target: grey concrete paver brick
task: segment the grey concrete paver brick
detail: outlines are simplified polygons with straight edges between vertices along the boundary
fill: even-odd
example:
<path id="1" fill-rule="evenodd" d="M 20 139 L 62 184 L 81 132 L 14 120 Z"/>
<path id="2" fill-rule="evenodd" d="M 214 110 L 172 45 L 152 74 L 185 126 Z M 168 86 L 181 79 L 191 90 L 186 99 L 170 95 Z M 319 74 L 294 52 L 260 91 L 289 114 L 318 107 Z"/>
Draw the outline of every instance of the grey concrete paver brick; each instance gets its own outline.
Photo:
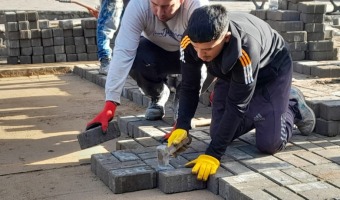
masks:
<path id="1" fill-rule="evenodd" d="M 261 152 L 256 146 L 250 145 L 246 145 L 242 146 L 236 148 L 238 149 L 253 157 L 253 158 L 257 158 L 267 156 L 268 154 Z"/>
<path id="2" fill-rule="evenodd" d="M 217 195 L 219 194 L 219 179 L 222 178 L 232 176 L 234 175 L 230 172 L 221 167 L 219 167 L 216 173 L 216 174 L 209 176 L 209 178 L 207 182 L 207 189 L 211 192 Z"/>
<path id="3" fill-rule="evenodd" d="M 192 152 L 188 153 L 186 150 L 183 154 L 181 154 L 184 158 L 190 161 L 194 160 L 195 159 L 200 155 L 202 154 L 202 152 L 198 152 L 194 151 L 196 152 Z"/>
<path id="4" fill-rule="evenodd" d="M 94 174 L 98 173 L 96 172 L 97 168 L 97 163 L 101 161 L 102 160 L 112 157 L 112 154 L 110 153 L 101 153 L 97 154 L 92 154 L 91 157 L 91 170 Z"/>
<path id="5" fill-rule="evenodd" d="M 225 153 L 225 154 L 230 156 L 234 158 L 235 160 L 250 159 L 254 157 L 244 152 L 237 148 L 232 147 L 228 147 Z"/>
<path id="6" fill-rule="evenodd" d="M 66 54 L 56 54 L 56 62 L 66 62 L 67 61 Z"/>
<path id="7" fill-rule="evenodd" d="M 7 22 L 6 25 L 6 31 L 7 31 L 10 33 L 8 34 L 12 34 L 9 32 L 19 31 L 18 22 Z"/>
<path id="8" fill-rule="evenodd" d="M 335 180 L 331 180 L 327 181 L 327 182 L 335 187 L 339 188 L 340 190 L 340 179 L 333 179 Z"/>
<path id="9" fill-rule="evenodd" d="M 330 53 L 328 52 L 322 52 L 318 51 L 318 52 L 308 52 L 307 57 L 311 59 L 310 60 L 320 61 L 323 60 L 334 60 L 332 59 L 327 59 L 331 57 L 327 57 L 327 53 Z M 324 40 L 326 39 L 326 33 L 325 31 L 323 32 L 311 32 L 307 34 L 307 41 L 311 41 Z M 317 56 L 317 53 L 320 52 L 322 54 L 319 56 Z"/>
<path id="10" fill-rule="evenodd" d="M 328 140 L 319 138 L 320 139 L 312 140 L 311 141 L 312 143 L 324 148 L 324 149 L 328 150 L 326 149 L 335 149 L 340 148 L 340 146 L 332 143 L 329 141 Z M 312 151 L 315 152 L 317 151 Z"/>
<path id="11" fill-rule="evenodd" d="M 160 129 L 153 126 L 142 126 L 144 127 L 140 127 L 140 131 L 141 131 L 143 135 L 149 136 L 154 138 L 159 139 L 165 135 L 166 133 Z"/>
<path id="12" fill-rule="evenodd" d="M 249 159 L 239 161 L 242 162 L 245 166 L 258 172 L 263 172 L 268 170 L 279 169 L 285 169 L 294 167 L 292 165 L 288 163 L 278 159 L 273 156 L 267 155 L 269 156 L 264 157 Z"/>
<path id="13" fill-rule="evenodd" d="M 300 12 L 292 10 L 268 10 L 267 13 L 267 19 L 278 21 L 299 21 L 300 19 Z"/>
<path id="14" fill-rule="evenodd" d="M 318 2 L 300 2 L 298 5 L 298 11 L 302 12 L 303 13 L 326 13 L 327 4 Z"/>
<path id="15" fill-rule="evenodd" d="M 190 135 L 195 138 L 201 140 L 211 139 L 210 135 L 207 133 L 203 131 L 193 130 L 194 131 L 190 131 Z"/>
<path id="16" fill-rule="evenodd" d="M 288 163 L 290 163 L 290 164 L 295 166 L 296 167 L 300 167 L 313 165 L 313 163 L 307 161 L 293 154 L 275 154 L 274 156 Z"/>
<path id="17" fill-rule="evenodd" d="M 242 193 L 246 191 L 262 190 L 263 189 L 277 186 L 277 184 L 276 184 L 262 175 L 257 173 L 252 173 L 244 174 L 233 176 L 221 178 L 219 180 L 219 195 L 226 199 L 237 199 L 241 197 L 242 199 Z"/>
<path id="18" fill-rule="evenodd" d="M 68 37 L 72 37 L 73 39 L 73 29 L 63 29 L 63 34 L 65 38 Z"/>
<path id="19" fill-rule="evenodd" d="M 241 191 L 239 194 L 233 195 L 233 199 L 234 198 L 242 200 L 254 199 L 261 200 L 275 200 L 279 199 L 273 196 L 268 193 L 267 193 L 262 190 L 244 190 L 246 191 Z"/>
<path id="20" fill-rule="evenodd" d="M 85 131 L 77 135 L 77 138 L 81 149 L 88 148 L 104 142 L 118 137 L 120 136 L 120 132 L 116 121 L 110 121 L 109 124 L 106 135 L 102 133 L 101 126 L 96 127 L 92 129 Z"/>
<path id="21" fill-rule="evenodd" d="M 96 29 L 84 29 L 84 37 L 95 37 L 96 35 Z"/>
<path id="22" fill-rule="evenodd" d="M 323 180 L 327 180 L 340 179 L 340 166 L 334 163 L 328 163 L 326 164 L 321 164 L 312 166 L 308 166 L 301 168 L 305 171 Z"/>
<path id="23" fill-rule="evenodd" d="M 56 46 L 60 46 L 61 44 L 64 49 L 64 37 L 54 37 L 53 40 L 53 44 Z"/>
<path id="24" fill-rule="evenodd" d="M 157 186 L 156 173 L 151 167 L 147 166 L 141 166 L 139 167 L 127 168 L 115 170 L 111 170 L 109 174 L 109 187 L 113 192 L 113 193 L 117 194 L 142 190 L 155 188 Z"/>
<path id="25" fill-rule="evenodd" d="M 288 186 L 290 189 L 307 199 L 313 200 L 313 199 L 317 200 L 318 199 L 330 199 L 336 197 L 340 197 L 340 189 L 336 188 L 333 186 L 327 183 L 319 181 L 320 182 L 304 183 L 293 185 Z"/>
<path id="26" fill-rule="evenodd" d="M 156 147 L 144 147 L 142 148 L 138 148 L 132 149 L 129 151 L 138 155 L 139 154 L 147 153 L 156 152 L 157 152 Z"/>
<path id="27" fill-rule="evenodd" d="M 30 21 L 35 21 L 39 20 L 39 16 L 37 11 L 27 11 L 27 20 Z"/>
<path id="28" fill-rule="evenodd" d="M 87 53 L 83 52 L 84 53 L 77 53 L 77 47 L 76 45 L 76 49 L 77 57 L 78 61 L 87 61 Z"/>
<path id="29" fill-rule="evenodd" d="M 306 13 L 305 13 L 301 13 L 300 16 L 300 20 L 305 23 L 323 23 L 324 21 L 325 15 L 323 14 Z"/>
<path id="30" fill-rule="evenodd" d="M 140 158 L 135 154 L 129 151 L 124 151 L 124 150 L 122 151 L 116 151 L 112 152 L 112 156 L 113 155 L 117 158 L 122 162 L 129 161 L 139 160 Z"/>
<path id="31" fill-rule="evenodd" d="M 339 116 L 340 110 L 340 101 L 326 101 L 328 102 L 324 102 L 320 103 L 320 115 L 323 119 L 328 120 L 340 120 L 340 114 Z"/>
<path id="32" fill-rule="evenodd" d="M 264 176 L 271 180 L 277 184 L 281 186 L 283 186 L 295 184 L 300 183 L 297 179 L 295 179 L 292 177 L 279 170 L 273 169 L 275 170 L 270 170 L 262 172 Z"/>
<path id="33" fill-rule="evenodd" d="M 43 63 L 44 61 L 43 56 L 41 55 L 33 55 L 32 58 L 32 63 L 34 64 L 39 63 Z"/>
<path id="34" fill-rule="evenodd" d="M 133 161 L 120 162 L 113 156 L 109 157 L 111 158 L 110 160 L 106 160 L 103 162 L 98 162 L 96 166 L 96 174 L 102 181 L 105 185 L 109 186 L 110 180 L 110 171 L 120 169 L 122 169 L 134 167 L 146 166 L 147 165 L 143 162 L 139 160 Z"/>
<path id="35" fill-rule="evenodd" d="M 20 39 L 31 39 L 31 30 L 21 30 L 19 31 L 20 35 Z"/>
<path id="36" fill-rule="evenodd" d="M 306 23 L 304 27 L 305 31 L 308 32 L 321 32 L 325 31 L 325 28 L 327 26 L 323 23 Z"/>
<path id="37" fill-rule="evenodd" d="M 264 191 L 265 191 L 273 196 L 283 200 L 293 200 L 291 199 L 297 200 L 301 200 L 305 199 L 301 197 L 291 191 L 286 188 L 282 187 L 271 187 L 269 188 L 265 188 Z"/>
<path id="38" fill-rule="evenodd" d="M 73 29 L 74 25 L 73 24 L 73 20 L 61 20 L 57 21 L 59 22 L 59 27 L 63 29 Z"/>
<path id="39" fill-rule="evenodd" d="M 169 165 L 164 166 L 160 166 L 158 163 L 158 159 L 156 158 L 153 158 L 149 159 L 145 159 L 144 162 L 149 166 L 155 170 L 157 172 L 163 171 L 166 170 L 171 170 L 175 169 L 174 167 L 169 164 Z"/>
<path id="40" fill-rule="evenodd" d="M 32 38 L 31 41 L 31 46 L 33 47 L 42 46 L 42 43 L 41 38 Z"/>
<path id="41" fill-rule="evenodd" d="M 323 149 L 323 148 L 307 140 L 303 141 L 291 141 L 293 144 L 298 146 L 306 150 L 311 151 L 319 150 Z"/>
<path id="42" fill-rule="evenodd" d="M 134 139 L 139 143 L 143 145 L 144 147 L 157 146 L 161 144 L 159 141 L 151 137 L 141 137 Z"/>
<path id="43" fill-rule="evenodd" d="M 137 154 L 140 159 L 144 160 L 153 158 L 157 158 L 157 154 L 158 156 L 156 149 L 154 151 L 141 153 Z"/>
<path id="44" fill-rule="evenodd" d="M 15 12 L 5 12 L 5 21 L 8 22 L 17 22 L 17 16 Z"/>
<path id="45" fill-rule="evenodd" d="M 158 188 L 163 192 L 167 194 L 182 192 L 190 191 L 199 189 L 203 189 L 207 187 L 207 183 L 206 182 L 197 180 L 196 176 L 191 173 L 191 168 L 179 168 L 181 169 L 177 169 L 164 171 L 159 172 L 158 177 Z"/>
<path id="46" fill-rule="evenodd" d="M 72 36 L 75 37 L 79 37 L 84 35 L 84 31 L 82 27 L 74 27 L 72 30 Z"/>
<path id="47" fill-rule="evenodd" d="M 208 147 L 209 146 L 205 143 L 201 141 L 192 141 L 190 145 L 190 147 L 197 151 L 198 152 L 205 152 Z"/>
<path id="48" fill-rule="evenodd" d="M 78 61 L 78 59 L 77 54 L 68 53 L 66 56 L 67 56 L 67 61 L 70 62 Z"/>
<path id="49" fill-rule="evenodd" d="M 20 39 L 20 32 L 19 31 L 15 31 L 13 32 L 9 32 L 8 37 L 7 35 L 8 38 L 6 39 L 12 40 L 16 40 Z"/>
<path id="50" fill-rule="evenodd" d="M 305 31 L 286 31 L 288 32 L 283 32 L 281 33 L 282 37 L 286 40 L 284 41 L 291 42 L 300 42 L 307 41 L 307 32 Z"/>
<path id="51" fill-rule="evenodd" d="M 338 148 L 334 149 L 329 149 L 316 151 L 313 153 L 315 153 L 334 162 L 340 165 L 340 149 Z"/>
<path id="52" fill-rule="evenodd" d="M 43 46 L 46 47 L 53 46 L 53 38 L 43 38 L 42 41 Z"/>
<path id="53" fill-rule="evenodd" d="M 118 140 L 116 143 L 116 150 L 132 149 L 139 148 L 143 148 L 143 146 L 139 143 L 137 142 L 133 139 L 126 139 L 124 140 Z"/>
<path id="54" fill-rule="evenodd" d="M 31 58 L 31 56 L 19 56 L 20 62 L 22 64 L 31 64 L 32 63 Z"/>
<path id="55" fill-rule="evenodd" d="M 172 166 L 177 169 L 180 168 L 184 168 L 186 163 L 190 161 L 181 156 L 178 156 L 174 158 L 171 158 L 169 162 L 171 166 L 172 164 Z"/>
<path id="56" fill-rule="evenodd" d="M 222 162 L 220 163 L 221 167 L 225 168 L 226 169 L 234 174 L 238 175 L 241 174 L 245 174 L 254 173 L 254 171 L 253 171 L 247 167 L 238 162 L 234 161 L 235 162 L 226 161 L 228 162 Z"/>
<path id="57" fill-rule="evenodd" d="M 139 117 L 133 116 L 119 116 L 117 119 L 118 125 L 121 132 L 121 133 L 128 134 L 129 130 L 128 132 L 128 126 L 130 122 L 138 121 L 143 120 Z"/>
<path id="58" fill-rule="evenodd" d="M 286 169 L 280 170 L 284 173 L 292 177 L 302 183 L 313 182 L 317 181 L 317 177 L 314 176 L 306 172 L 299 168 L 288 168 L 290 169 Z"/>
<path id="59" fill-rule="evenodd" d="M 331 162 L 329 160 L 322 157 L 312 152 L 306 151 L 300 151 L 302 152 L 295 153 L 295 155 L 303 159 L 316 165 L 319 164 L 323 164 Z M 324 149 L 320 149 L 318 150 L 322 150 Z"/>

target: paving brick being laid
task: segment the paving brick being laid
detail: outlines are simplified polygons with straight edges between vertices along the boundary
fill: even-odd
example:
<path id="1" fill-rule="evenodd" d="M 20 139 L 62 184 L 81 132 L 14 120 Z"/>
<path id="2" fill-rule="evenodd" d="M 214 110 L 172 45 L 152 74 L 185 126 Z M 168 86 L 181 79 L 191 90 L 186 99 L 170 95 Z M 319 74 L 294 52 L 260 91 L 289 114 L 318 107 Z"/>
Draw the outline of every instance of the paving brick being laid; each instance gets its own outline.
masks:
<path id="1" fill-rule="evenodd" d="M 109 140 L 111 140 L 119 137 L 121 134 L 119 130 L 117 121 L 112 121 L 110 122 L 109 123 L 108 128 L 106 133 L 103 133 L 101 126 L 96 127 L 85 131 L 77 135 L 77 137 L 79 144 L 82 150 L 83 149 L 88 148 L 99 144 Z"/>

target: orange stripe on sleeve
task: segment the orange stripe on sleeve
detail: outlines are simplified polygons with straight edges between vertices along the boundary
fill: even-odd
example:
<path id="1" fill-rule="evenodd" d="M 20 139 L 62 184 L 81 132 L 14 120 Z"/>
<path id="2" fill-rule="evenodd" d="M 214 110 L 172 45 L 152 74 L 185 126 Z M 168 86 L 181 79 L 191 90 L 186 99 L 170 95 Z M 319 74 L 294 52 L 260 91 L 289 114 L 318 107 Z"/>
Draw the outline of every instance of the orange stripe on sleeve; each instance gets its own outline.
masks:
<path id="1" fill-rule="evenodd" d="M 242 49 L 242 54 L 245 58 L 247 61 L 248 66 L 250 63 L 251 65 L 251 61 L 247 53 Z"/>

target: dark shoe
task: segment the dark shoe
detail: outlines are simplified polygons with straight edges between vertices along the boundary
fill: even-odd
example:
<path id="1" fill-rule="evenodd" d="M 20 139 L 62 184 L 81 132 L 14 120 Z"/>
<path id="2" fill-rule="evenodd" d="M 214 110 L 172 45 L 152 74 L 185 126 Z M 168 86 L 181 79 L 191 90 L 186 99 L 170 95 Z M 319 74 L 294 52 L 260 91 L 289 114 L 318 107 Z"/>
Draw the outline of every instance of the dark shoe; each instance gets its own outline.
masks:
<path id="1" fill-rule="evenodd" d="M 159 120 L 163 118 L 165 114 L 165 109 L 164 111 L 165 104 L 169 98 L 170 92 L 169 88 L 165 85 L 164 84 L 164 88 L 160 96 L 160 98 L 153 98 L 150 103 L 147 109 L 145 114 L 145 118 L 148 120 Z"/>
<path id="2" fill-rule="evenodd" d="M 314 129 L 316 122 L 315 114 L 314 113 L 312 109 L 308 106 L 302 93 L 297 87 L 293 86 L 292 85 L 290 95 L 290 99 L 295 99 L 297 102 L 297 109 L 301 117 L 301 119 L 300 119 L 295 123 L 298 128 L 303 135 L 308 135 L 312 133 Z"/>
<path id="3" fill-rule="evenodd" d="M 152 100 L 149 105 L 147 109 L 145 114 L 145 118 L 148 120 L 159 120 L 163 118 L 165 114 L 164 107 L 160 105 L 158 105 L 156 100 Z"/>

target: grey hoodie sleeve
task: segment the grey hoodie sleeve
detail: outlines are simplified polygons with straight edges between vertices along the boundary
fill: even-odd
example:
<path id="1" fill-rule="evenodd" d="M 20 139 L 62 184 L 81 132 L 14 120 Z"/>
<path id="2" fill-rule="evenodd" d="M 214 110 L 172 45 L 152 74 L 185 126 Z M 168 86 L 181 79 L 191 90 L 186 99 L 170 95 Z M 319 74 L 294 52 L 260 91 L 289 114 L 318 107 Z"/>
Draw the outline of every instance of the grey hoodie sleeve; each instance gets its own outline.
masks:
<path id="1" fill-rule="evenodd" d="M 121 26 L 115 42 L 115 46 L 112 59 L 110 63 L 109 69 L 106 81 L 105 89 L 106 97 L 106 101 L 112 101 L 120 103 L 120 99 L 121 93 L 130 70 L 134 61 L 139 43 L 141 34 L 145 26 L 143 20 L 147 19 L 147 12 L 145 4 L 141 3 L 141 1 L 132 0 L 129 3 L 125 11 L 121 22 Z"/>

